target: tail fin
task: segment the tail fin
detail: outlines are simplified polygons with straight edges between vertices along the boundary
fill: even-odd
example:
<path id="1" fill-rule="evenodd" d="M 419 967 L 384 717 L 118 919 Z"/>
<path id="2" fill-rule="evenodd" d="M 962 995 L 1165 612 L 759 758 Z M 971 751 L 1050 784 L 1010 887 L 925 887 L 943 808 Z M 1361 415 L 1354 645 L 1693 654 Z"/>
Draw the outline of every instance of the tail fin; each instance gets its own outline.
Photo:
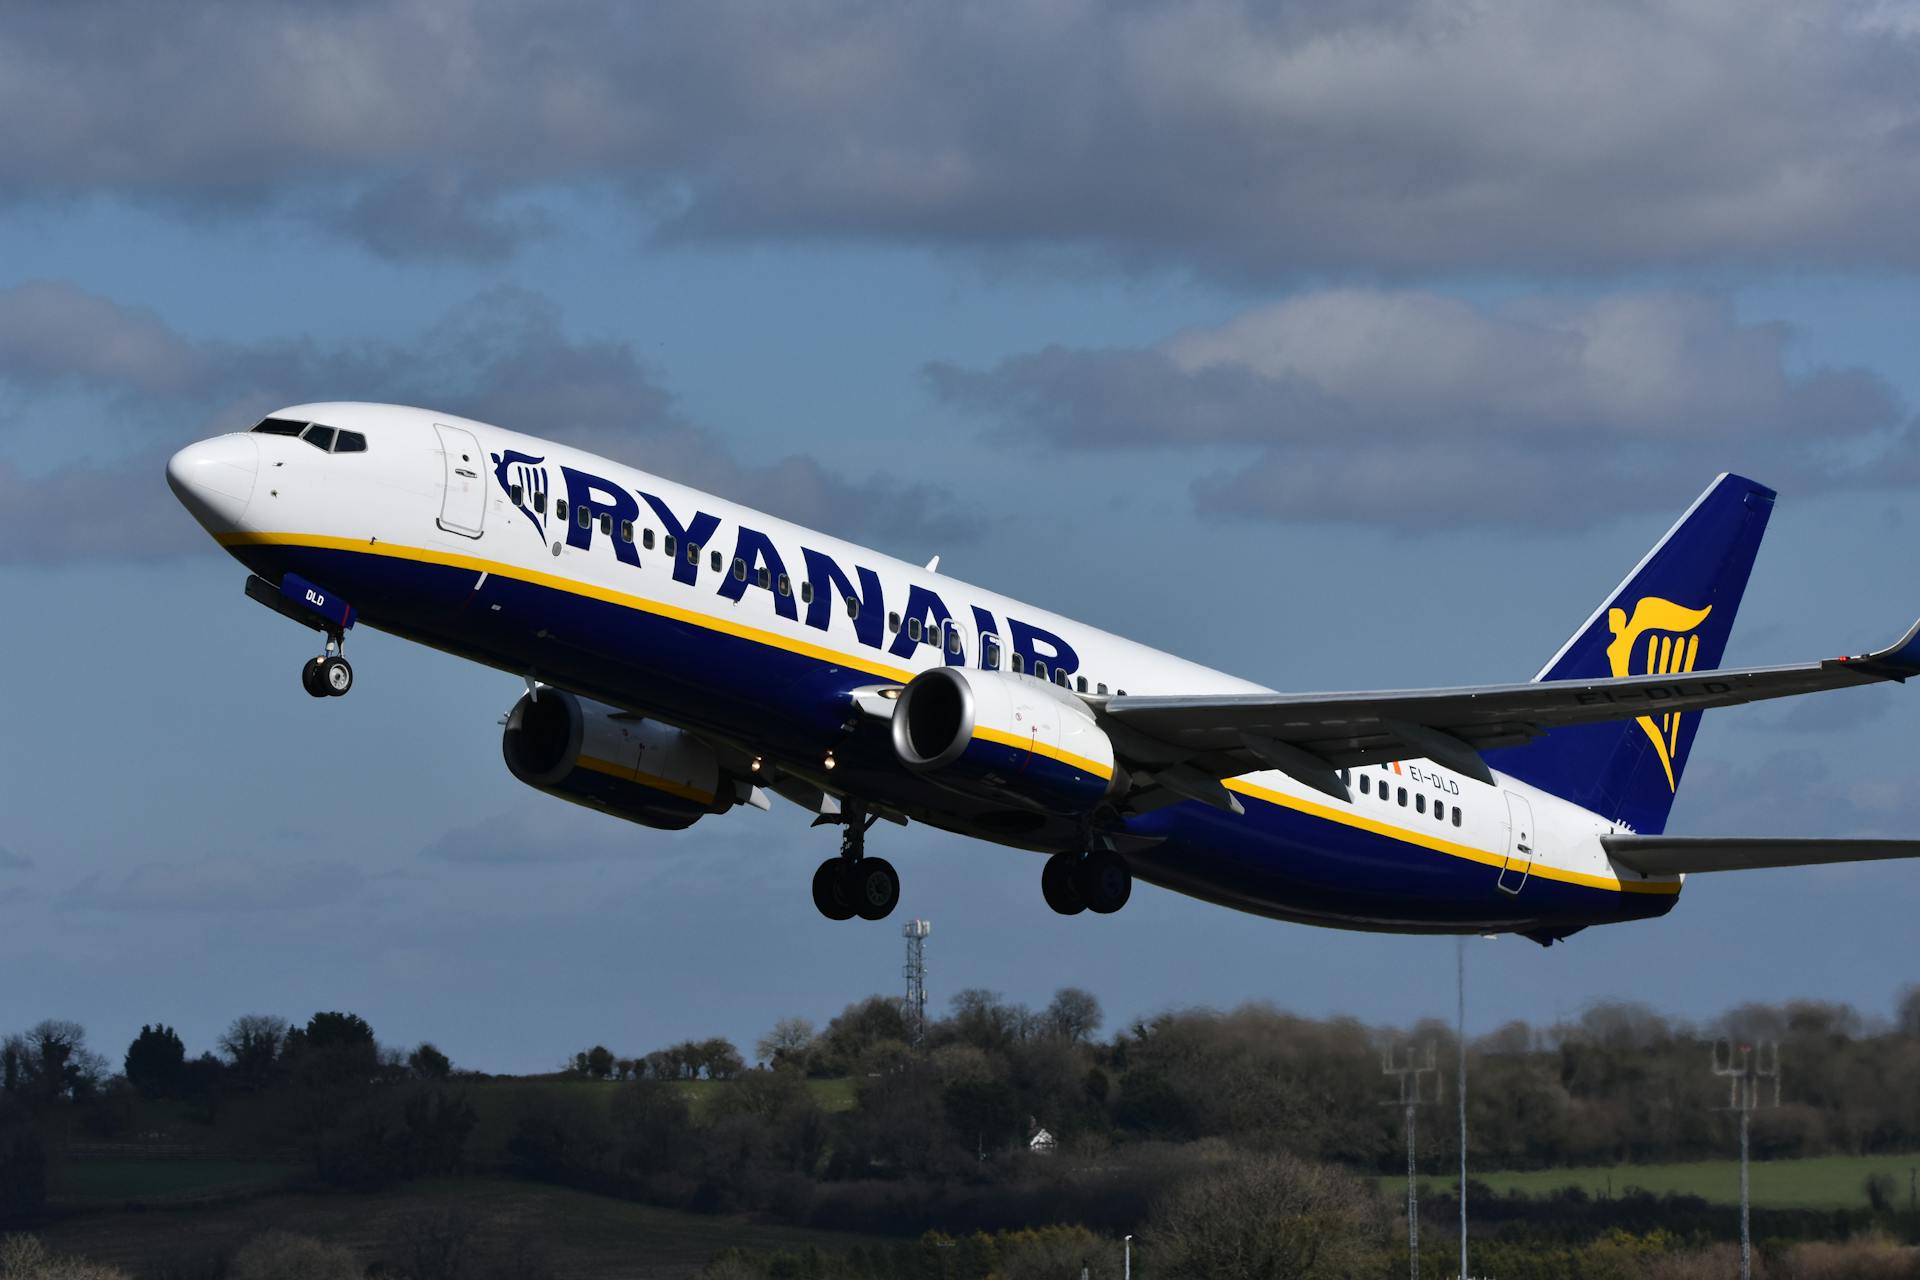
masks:
<path id="1" fill-rule="evenodd" d="M 1713 669 L 1719 666 L 1772 508 L 1775 492 L 1741 476 L 1719 476 L 1534 679 L 1546 681 Z M 1644 716 L 1636 720 L 1556 729 L 1533 743 L 1485 753 L 1490 766 L 1616 820 L 1638 834 L 1662 833 L 1697 730 L 1698 714 Z"/>

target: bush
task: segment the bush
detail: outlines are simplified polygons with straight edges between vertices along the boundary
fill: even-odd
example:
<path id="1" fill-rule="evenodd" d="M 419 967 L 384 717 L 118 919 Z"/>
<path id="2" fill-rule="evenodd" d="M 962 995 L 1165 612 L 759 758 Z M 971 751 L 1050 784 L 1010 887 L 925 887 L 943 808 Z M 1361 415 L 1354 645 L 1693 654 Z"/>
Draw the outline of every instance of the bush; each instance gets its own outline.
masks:
<path id="1" fill-rule="evenodd" d="M 325 1244 L 310 1238 L 283 1232 L 272 1232 L 248 1242 L 236 1253 L 229 1274 L 230 1280 L 359 1280 L 363 1273 L 352 1253 L 343 1247 Z"/>
<path id="2" fill-rule="evenodd" d="M 1352 1271 L 1368 1245 L 1382 1238 L 1384 1224 L 1374 1189 L 1348 1173 L 1288 1156 L 1245 1157 L 1170 1194 L 1156 1207 L 1145 1234 L 1151 1250 L 1153 1274 L 1199 1280 L 1293 1280 L 1297 1278 L 1342 1276 Z"/>
<path id="3" fill-rule="evenodd" d="M 119 1269 L 75 1258 L 52 1255 L 36 1237 L 21 1235 L 12 1235 L 0 1240 L 0 1278 L 7 1280 L 127 1280 L 127 1274 Z"/>

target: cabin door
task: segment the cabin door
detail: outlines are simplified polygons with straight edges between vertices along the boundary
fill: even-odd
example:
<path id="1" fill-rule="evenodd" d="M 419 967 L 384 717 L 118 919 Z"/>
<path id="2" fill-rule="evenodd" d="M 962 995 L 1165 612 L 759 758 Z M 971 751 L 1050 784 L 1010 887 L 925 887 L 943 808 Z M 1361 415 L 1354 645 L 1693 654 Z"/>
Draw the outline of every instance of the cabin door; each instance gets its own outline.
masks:
<path id="1" fill-rule="evenodd" d="M 482 533 L 486 496 L 481 451 L 474 436 L 465 429 L 434 423 L 444 460 L 444 489 L 442 510 L 438 522 L 442 529 L 476 540 Z"/>
<path id="2" fill-rule="evenodd" d="M 1512 792 L 1506 792 L 1505 796 L 1509 817 L 1509 829 L 1506 856 L 1497 880 L 1498 889 L 1510 894 L 1519 894 L 1530 876 L 1536 839 L 1530 803 L 1525 797 Z"/>

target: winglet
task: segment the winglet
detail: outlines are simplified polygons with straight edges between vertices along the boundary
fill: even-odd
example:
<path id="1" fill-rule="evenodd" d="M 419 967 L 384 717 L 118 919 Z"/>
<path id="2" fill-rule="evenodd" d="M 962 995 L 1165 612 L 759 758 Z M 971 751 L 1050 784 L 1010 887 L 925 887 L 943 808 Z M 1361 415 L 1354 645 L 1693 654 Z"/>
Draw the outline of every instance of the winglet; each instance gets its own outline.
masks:
<path id="1" fill-rule="evenodd" d="M 1861 656 L 1836 660 L 1836 662 L 1854 668 L 1862 668 L 1874 674 L 1901 681 L 1911 676 L 1920 675 L 1920 620 L 1916 622 L 1902 638 L 1889 647 Z"/>

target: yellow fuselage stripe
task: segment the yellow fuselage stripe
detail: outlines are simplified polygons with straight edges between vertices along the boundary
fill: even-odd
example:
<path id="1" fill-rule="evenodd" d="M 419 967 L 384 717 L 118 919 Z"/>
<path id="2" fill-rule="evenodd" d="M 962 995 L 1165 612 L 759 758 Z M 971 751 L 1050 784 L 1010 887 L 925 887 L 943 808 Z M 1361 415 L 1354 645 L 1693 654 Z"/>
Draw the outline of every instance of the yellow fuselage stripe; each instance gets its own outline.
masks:
<path id="1" fill-rule="evenodd" d="M 904 683 L 914 675 L 913 671 L 640 596 L 619 592 L 575 579 L 483 558 L 397 544 L 332 536 L 283 533 L 225 533 L 216 536 L 221 546 L 290 546 L 353 552 L 487 573 L 641 611 L 829 663 Z M 1276 806 L 1455 857 L 1499 868 L 1508 862 L 1504 855 L 1449 841 L 1300 798 L 1236 778 L 1223 782 L 1230 791 Z M 1677 895 L 1682 887 L 1678 881 L 1629 882 L 1535 863 L 1529 874 L 1550 880 L 1618 892 Z M 1026 739 L 976 727 L 978 737 L 1029 750 L 1109 778 L 1111 770 L 1089 759 Z M 601 771 L 629 775 L 634 772 L 613 766 Z M 712 799 L 689 794 L 689 799 Z"/>

